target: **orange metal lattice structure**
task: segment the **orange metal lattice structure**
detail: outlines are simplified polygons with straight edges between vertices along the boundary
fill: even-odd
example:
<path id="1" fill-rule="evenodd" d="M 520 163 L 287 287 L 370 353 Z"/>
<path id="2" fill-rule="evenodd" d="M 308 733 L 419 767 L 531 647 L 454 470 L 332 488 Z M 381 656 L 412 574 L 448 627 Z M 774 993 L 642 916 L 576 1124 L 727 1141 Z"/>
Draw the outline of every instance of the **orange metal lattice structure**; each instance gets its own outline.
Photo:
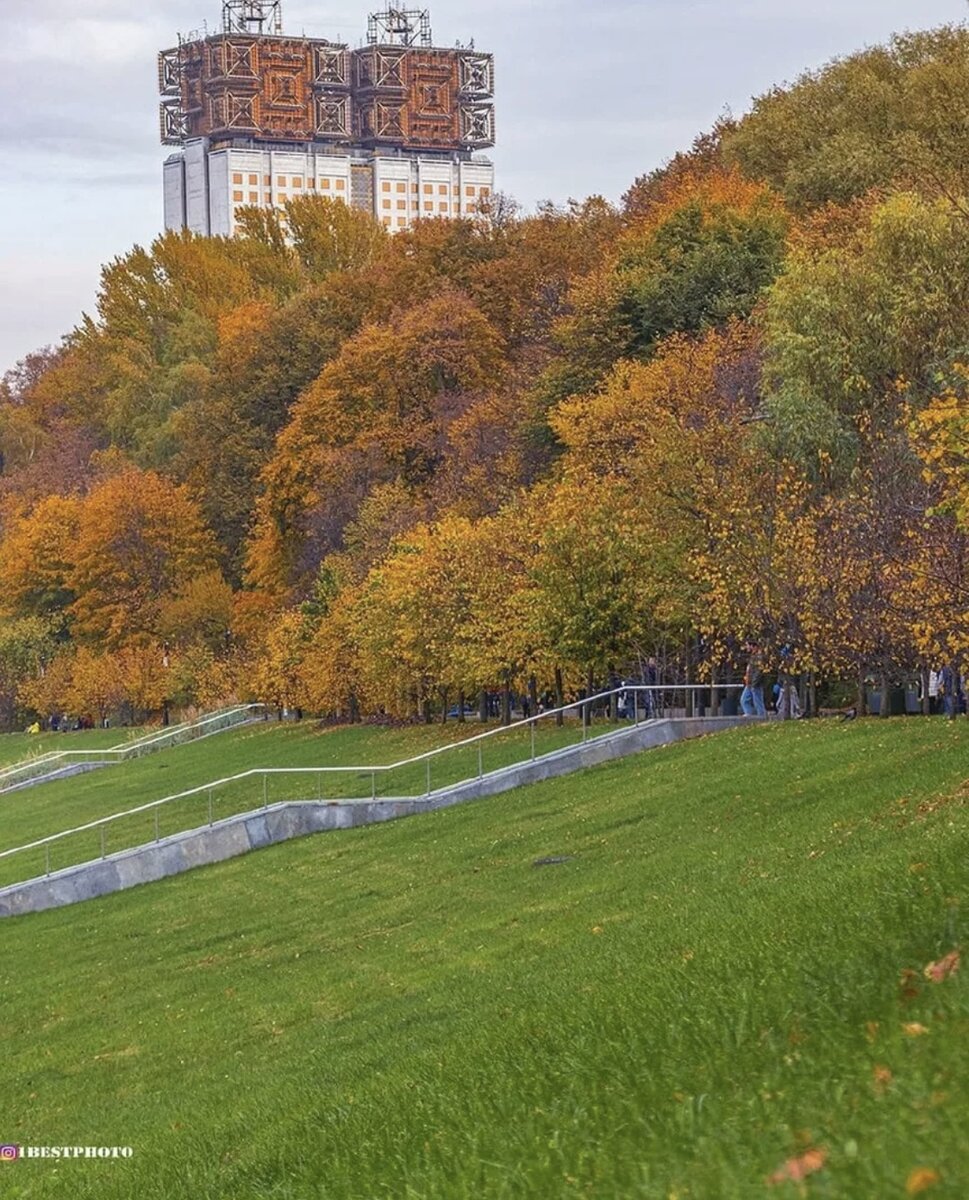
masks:
<path id="1" fill-rule="evenodd" d="M 177 146 L 192 138 L 239 138 L 267 142 L 321 142 L 396 146 L 410 150 L 472 150 L 494 145 L 493 88 L 493 57 L 470 49 L 443 50 L 425 46 L 373 45 L 351 52 L 346 45 L 317 39 L 225 33 L 184 42 L 159 56 L 159 72 L 162 95 L 162 141 Z"/>

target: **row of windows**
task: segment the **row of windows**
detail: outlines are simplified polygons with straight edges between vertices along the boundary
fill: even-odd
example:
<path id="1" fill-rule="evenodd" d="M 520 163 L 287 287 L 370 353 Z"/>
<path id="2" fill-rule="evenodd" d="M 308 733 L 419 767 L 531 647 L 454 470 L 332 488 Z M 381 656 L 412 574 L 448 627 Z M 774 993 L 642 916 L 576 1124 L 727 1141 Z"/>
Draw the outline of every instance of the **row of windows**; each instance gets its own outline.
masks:
<path id="1" fill-rule="evenodd" d="M 490 188 L 484 187 L 466 186 L 465 193 L 468 198 L 475 198 L 479 193 L 485 197 L 490 196 Z M 451 189 L 445 184 L 437 184 L 437 193 L 442 196 L 448 195 Z M 396 185 L 396 193 L 401 194 L 407 193 L 407 184 L 399 181 Z M 423 187 L 424 195 L 434 195 L 435 185 L 427 183 Z M 382 193 L 390 193 L 392 189 L 392 183 L 385 180 L 382 184 Z M 413 183 L 411 189 L 414 194 L 419 192 L 419 184 Z M 454 186 L 453 191 L 455 196 L 460 195 L 460 187 Z"/>
<path id="2" fill-rule="evenodd" d="M 294 190 L 302 190 L 304 186 L 304 178 L 300 176 L 287 177 L 283 176 L 277 176 L 277 188 L 285 189 L 290 187 Z M 343 177 L 332 180 L 328 178 L 320 178 L 319 183 L 319 189 L 330 191 L 331 187 L 341 191 L 346 189 L 346 181 Z M 244 180 L 243 174 L 236 172 L 233 176 L 233 184 L 238 187 L 243 184 Z M 249 174 L 248 181 L 250 187 L 258 186 L 259 176 L 255 174 Z M 264 188 L 269 188 L 273 185 L 271 176 L 265 175 L 263 179 Z M 313 190 L 316 186 L 315 179 L 310 179 L 307 186 Z"/>

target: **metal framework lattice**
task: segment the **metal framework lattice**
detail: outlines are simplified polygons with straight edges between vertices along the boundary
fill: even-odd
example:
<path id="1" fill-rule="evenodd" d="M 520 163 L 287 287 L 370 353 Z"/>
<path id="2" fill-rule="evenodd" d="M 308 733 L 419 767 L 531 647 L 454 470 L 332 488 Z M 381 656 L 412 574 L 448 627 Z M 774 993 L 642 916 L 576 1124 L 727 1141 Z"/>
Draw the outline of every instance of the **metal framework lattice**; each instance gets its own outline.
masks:
<path id="1" fill-rule="evenodd" d="M 394 45 L 431 47 L 433 43 L 430 10 L 410 10 L 389 6 L 385 11 L 370 14 L 368 29 L 368 41 L 370 45 Z"/>
<path id="2" fill-rule="evenodd" d="M 223 0 L 223 30 L 225 34 L 245 33 L 278 35 L 282 33 L 282 0 Z"/>

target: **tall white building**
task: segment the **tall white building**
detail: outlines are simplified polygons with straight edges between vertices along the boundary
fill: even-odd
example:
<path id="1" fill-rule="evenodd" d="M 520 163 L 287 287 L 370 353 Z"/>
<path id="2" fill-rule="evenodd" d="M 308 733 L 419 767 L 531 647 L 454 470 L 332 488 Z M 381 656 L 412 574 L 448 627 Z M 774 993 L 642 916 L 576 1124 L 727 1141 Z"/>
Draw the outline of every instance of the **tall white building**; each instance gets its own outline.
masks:
<path id="1" fill-rule="evenodd" d="M 162 142 L 179 148 L 164 164 L 165 228 L 230 237 L 237 229 L 239 208 L 249 205 L 279 208 L 297 196 L 328 195 L 368 212 L 394 233 L 420 219 L 470 216 L 480 211 L 494 192 L 494 166 L 475 153 L 494 145 L 494 61 L 471 46 L 442 49 L 433 46 L 429 11 L 391 7 L 370 15 L 367 44 L 353 51 L 344 43 L 283 35 L 281 0 L 224 0 L 222 32 L 190 35 L 159 56 Z"/>
<path id="2" fill-rule="evenodd" d="M 494 165 L 487 159 L 412 154 L 382 155 L 363 152 L 338 154 L 326 147 L 305 150 L 213 145 L 207 138 L 188 141 L 184 150 L 171 156 L 164 165 L 164 210 L 166 230 L 187 230 L 207 236 L 232 236 L 236 231 L 238 209 L 249 205 L 280 208 L 293 198 L 315 194 L 340 200 L 370 213 L 392 233 L 408 229 L 417 219 L 469 217 L 486 207 L 494 191 Z"/>

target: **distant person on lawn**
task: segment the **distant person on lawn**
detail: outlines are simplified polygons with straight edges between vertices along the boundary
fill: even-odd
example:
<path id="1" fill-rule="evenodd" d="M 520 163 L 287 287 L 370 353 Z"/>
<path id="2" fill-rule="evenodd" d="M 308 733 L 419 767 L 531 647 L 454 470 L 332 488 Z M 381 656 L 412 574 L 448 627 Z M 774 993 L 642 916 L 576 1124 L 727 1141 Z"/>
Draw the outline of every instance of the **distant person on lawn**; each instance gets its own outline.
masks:
<path id="1" fill-rule="evenodd" d="M 763 678 L 761 649 L 758 644 L 752 643 L 748 645 L 749 658 L 744 680 L 745 685 L 741 698 L 741 706 L 744 716 L 765 718 L 767 714 L 764 700 L 762 678 Z"/>

